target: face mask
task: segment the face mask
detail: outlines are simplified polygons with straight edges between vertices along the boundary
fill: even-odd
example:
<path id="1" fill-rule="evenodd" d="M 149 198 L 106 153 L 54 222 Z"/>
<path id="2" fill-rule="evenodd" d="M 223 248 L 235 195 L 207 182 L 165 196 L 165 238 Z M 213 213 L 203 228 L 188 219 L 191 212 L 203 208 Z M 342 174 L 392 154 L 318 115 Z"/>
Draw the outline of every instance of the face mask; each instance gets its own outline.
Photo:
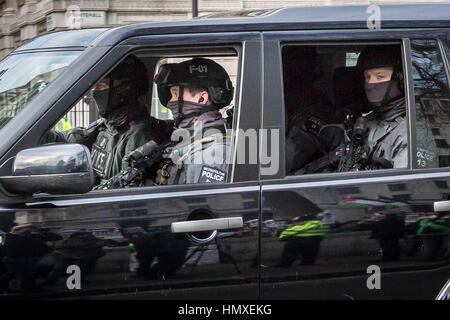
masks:
<path id="1" fill-rule="evenodd" d="M 376 106 L 380 106 L 384 103 L 390 101 L 390 100 L 399 96 L 402 94 L 395 80 L 388 81 L 377 83 L 369 83 L 365 82 L 365 90 L 366 96 L 369 102 Z M 385 93 L 389 90 L 388 94 Z"/>
<path id="2" fill-rule="evenodd" d="M 183 114 L 187 116 L 188 115 L 193 112 L 202 110 L 205 106 L 204 104 L 196 103 L 195 102 L 183 101 L 182 110 Z M 174 119 L 176 119 L 179 117 L 178 110 L 178 101 L 171 101 L 167 103 L 167 108 L 171 110 Z"/>
<path id="3" fill-rule="evenodd" d="M 183 113 L 183 118 L 181 119 L 179 118 L 178 107 L 178 101 L 173 101 L 167 103 L 167 108 L 170 109 L 177 124 L 176 124 L 178 128 L 184 128 L 191 127 L 196 121 L 200 121 L 205 124 L 211 122 L 218 120 L 222 118 L 221 114 L 215 106 L 211 105 L 206 105 L 198 103 L 186 101 L 183 101 L 182 111 Z"/>
<path id="4" fill-rule="evenodd" d="M 113 88 L 110 104 L 109 102 L 109 109 L 114 110 L 119 109 L 124 106 L 129 106 L 137 103 L 137 94 L 131 86 L 129 81 L 125 81 L 118 86 Z"/>
<path id="5" fill-rule="evenodd" d="M 104 118 L 106 118 L 107 114 L 108 103 L 109 95 L 109 91 L 107 88 L 106 90 L 96 91 L 93 92 L 93 96 L 97 105 L 99 115 Z"/>

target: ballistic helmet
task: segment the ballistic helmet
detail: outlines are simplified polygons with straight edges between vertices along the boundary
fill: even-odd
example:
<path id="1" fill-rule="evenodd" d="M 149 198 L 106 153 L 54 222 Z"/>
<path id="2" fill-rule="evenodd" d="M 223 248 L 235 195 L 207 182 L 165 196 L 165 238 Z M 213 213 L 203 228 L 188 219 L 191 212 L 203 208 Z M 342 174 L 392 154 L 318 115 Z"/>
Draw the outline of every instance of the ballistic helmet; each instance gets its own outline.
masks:
<path id="1" fill-rule="evenodd" d="M 154 80 L 157 85 L 159 99 L 162 105 L 166 106 L 171 97 L 170 87 L 175 86 L 180 86 L 185 88 L 194 87 L 204 88 L 208 93 L 213 105 L 219 109 L 230 104 L 233 96 L 233 86 L 228 74 L 225 69 L 213 60 L 202 58 L 196 58 L 178 63 L 168 63 L 160 66 L 159 71 Z"/>
<path id="2" fill-rule="evenodd" d="M 133 88 L 135 95 L 139 97 L 147 93 L 149 88 L 148 81 L 147 69 L 144 63 L 139 58 L 134 55 L 129 55 L 114 69 L 108 74 L 107 78 L 109 78 L 112 80 L 119 80 L 124 79 L 129 80 L 131 89 Z"/>
<path id="3" fill-rule="evenodd" d="M 396 45 L 389 45 L 375 46 L 371 45 L 366 47 L 361 53 L 358 58 L 357 68 L 361 73 L 365 70 L 376 68 L 389 67 L 393 67 L 394 72 L 392 76 L 397 76 L 397 73 L 401 72 L 401 55 L 399 47 Z"/>

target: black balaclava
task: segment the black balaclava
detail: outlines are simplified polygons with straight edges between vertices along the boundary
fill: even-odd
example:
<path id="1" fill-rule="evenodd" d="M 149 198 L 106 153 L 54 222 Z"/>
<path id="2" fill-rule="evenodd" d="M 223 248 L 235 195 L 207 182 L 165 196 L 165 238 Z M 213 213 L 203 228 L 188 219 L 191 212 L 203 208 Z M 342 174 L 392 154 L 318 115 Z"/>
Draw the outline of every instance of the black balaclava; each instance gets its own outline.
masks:
<path id="1" fill-rule="evenodd" d="M 93 92 L 93 96 L 97 104 L 99 115 L 107 120 L 116 113 L 115 111 L 123 107 L 135 105 L 137 104 L 137 92 L 132 86 L 131 82 L 126 80 L 119 85 L 115 87 L 113 87 L 114 78 L 110 78 L 109 81 L 110 85 L 109 89 L 102 90 Z M 121 78 L 116 80 L 122 80 Z"/>
<path id="2" fill-rule="evenodd" d="M 98 112 L 99 114 L 102 118 L 106 118 L 107 116 L 107 112 L 109 96 L 109 89 L 105 89 L 103 90 L 93 91 L 93 97 L 96 103 Z"/>
<path id="3" fill-rule="evenodd" d="M 393 74 L 391 80 L 378 83 L 369 83 L 365 82 L 365 91 L 367 99 L 370 104 L 374 106 L 374 113 L 378 119 L 391 120 L 397 116 L 404 114 L 406 111 L 405 101 L 403 92 L 399 88 L 398 82 Z"/>
<path id="4" fill-rule="evenodd" d="M 145 64 L 138 58 L 134 55 L 130 55 L 123 60 L 117 67 L 105 77 L 109 83 L 109 89 L 93 92 L 93 97 L 97 104 L 99 115 L 106 119 L 106 123 L 109 123 L 114 126 L 120 126 L 127 122 L 134 121 L 140 118 L 145 113 L 139 102 L 139 97 L 144 96 L 148 90 L 148 77 Z M 115 80 L 121 80 L 120 85 L 114 86 Z"/>
<path id="5" fill-rule="evenodd" d="M 376 83 L 369 83 L 365 82 L 365 90 L 366 96 L 368 100 L 371 104 L 375 106 L 380 107 L 387 104 L 391 101 L 397 98 L 403 94 L 398 85 L 397 81 L 392 79 L 384 82 Z"/>
<path id="6" fill-rule="evenodd" d="M 365 70 L 388 67 L 392 67 L 393 70 L 391 80 L 378 83 L 367 83 L 363 77 L 366 98 L 373 109 L 374 114 L 379 118 L 385 119 L 390 117 L 394 114 L 400 114 L 405 111 L 404 100 L 404 94 L 401 85 L 402 78 L 401 73 L 401 54 L 398 45 L 388 45 L 384 46 L 368 46 L 362 51 L 358 59 L 357 68 L 363 76 Z"/>
<path id="7" fill-rule="evenodd" d="M 166 107 L 171 110 L 175 123 L 176 127 L 180 128 L 184 128 L 192 126 L 195 121 L 198 120 L 202 121 L 202 123 L 208 123 L 222 118 L 222 116 L 215 105 L 207 105 L 188 101 L 184 101 L 183 98 L 185 88 L 183 86 L 179 86 L 179 93 L 177 101 L 169 101 Z"/>

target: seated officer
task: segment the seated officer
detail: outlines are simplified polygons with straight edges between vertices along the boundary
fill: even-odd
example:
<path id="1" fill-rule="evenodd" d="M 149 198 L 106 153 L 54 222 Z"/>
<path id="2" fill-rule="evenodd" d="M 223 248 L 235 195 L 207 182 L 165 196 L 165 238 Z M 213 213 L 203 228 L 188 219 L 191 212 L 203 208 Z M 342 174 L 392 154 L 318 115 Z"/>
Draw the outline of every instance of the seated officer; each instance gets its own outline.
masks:
<path id="1" fill-rule="evenodd" d="M 369 46 L 363 50 L 358 59 L 357 67 L 361 75 L 361 81 L 364 81 L 365 95 L 371 111 L 360 116 L 344 133 L 343 125 L 327 125 L 322 127 L 319 133 L 319 137 L 323 144 L 329 147 L 330 152 L 319 159 L 308 164 L 302 169 L 300 173 L 324 172 L 337 171 L 341 172 L 389 168 L 406 168 L 408 164 L 406 108 L 403 87 L 403 80 L 399 47 L 392 46 Z"/>
<path id="2" fill-rule="evenodd" d="M 146 95 L 149 87 L 147 73 L 145 64 L 133 54 L 124 59 L 121 63 L 94 87 L 93 94 L 99 114 L 102 118 L 85 128 L 75 128 L 61 132 L 54 132 L 59 136 L 53 140 L 71 143 L 80 143 L 85 145 L 90 149 L 94 171 L 97 178 L 96 183 L 102 182 L 114 176 L 130 165 L 123 159 L 132 151 L 143 145 L 147 140 L 156 139 L 153 135 L 158 135 L 156 131 L 165 130 L 163 122 L 153 119 L 149 119 L 148 112 L 139 100 Z"/>
<path id="3" fill-rule="evenodd" d="M 406 168 L 408 164 L 407 133 L 406 108 L 403 86 L 403 79 L 400 49 L 398 46 L 369 46 L 359 55 L 357 66 L 359 70 L 363 73 L 364 78 L 365 94 L 372 111 L 367 114 L 362 115 L 361 122 L 366 131 L 367 169 L 394 168 Z"/>
<path id="4" fill-rule="evenodd" d="M 233 96 L 233 85 L 225 69 L 211 59 L 195 58 L 179 63 L 162 65 L 155 79 L 158 89 L 158 95 L 161 103 L 171 110 L 175 123 L 175 130 L 172 135 L 172 141 L 178 141 L 181 136 L 183 141 L 175 146 L 167 149 L 165 157 L 170 159 L 162 169 L 166 178 L 155 182 L 162 184 L 205 183 L 226 182 L 228 169 L 227 159 L 230 149 L 230 139 L 226 135 L 225 122 L 219 110 L 224 107 L 229 105 Z"/>

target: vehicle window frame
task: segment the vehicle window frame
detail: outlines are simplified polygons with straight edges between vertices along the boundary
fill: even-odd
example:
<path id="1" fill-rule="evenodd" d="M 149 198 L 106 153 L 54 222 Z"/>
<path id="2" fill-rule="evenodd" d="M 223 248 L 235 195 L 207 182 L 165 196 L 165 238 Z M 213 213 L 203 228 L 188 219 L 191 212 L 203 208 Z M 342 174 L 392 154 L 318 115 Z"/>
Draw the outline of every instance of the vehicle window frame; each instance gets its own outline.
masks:
<path id="1" fill-rule="evenodd" d="M 416 132 L 415 128 L 416 120 L 416 110 L 415 101 L 414 84 L 412 70 L 411 43 L 410 45 L 410 40 L 432 40 L 436 41 L 438 50 L 441 56 L 445 70 L 448 85 L 450 91 L 450 64 L 444 46 L 440 37 L 438 36 L 420 36 L 416 37 L 412 37 L 408 38 L 409 63 L 410 73 L 410 77 L 407 77 L 410 82 L 410 101 L 415 105 L 411 107 L 411 112 L 414 113 L 413 123 L 411 123 L 410 137 L 414 143 L 414 150 L 417 147 L 416 142 Z M 429 173 L 440 172 L 449 170 L 450 166 L 446 167 L 437 167 L 423 168 L 418 166 L 417 161 L 417 157 L 416 153 L 410 150 L 412 158 L 412 170 L 416 173 Z"/>
<path id="2" fill-rule="evenodd" d="M 207 45 L 187 47 L 176 47 L 178 46 L 163 48 L 147 48 L 143 47 L 132 51 L 123 57 L 121 59 L 111 70 L 123 60 L 127 56 L 134 53 L 138 55 L 141 52 L 151 53 L 158 57 L 157 53 L 174 56 L 175 57 L 183 53 L 187 56 L 208 56 L 204 53 L 217 50 L 217 57 L 222 57 L 220 54 L 220 49 L 224 50 L 231 49 L 235 51 L 237 63 L 236 85 L 233 100 L 235 104 L 233 108 L 234 108 L 235 115 L 233 119 L 233 130 L 236 130 L 236 128 L 239 124 L 237 119 L 241 109 L 240 107 L 239 94 L 241 89 L 240 80 L 243 60 L 242 57 L 242 48 L 238 45 L 235 44 L 231 45 L 209 46 L 206 48 Z M 166 185 L 164 186 L 147 186 L 127 188 L 129 191 L 136 190 L 147 190 L 147 191 L 162 187 L 167 188 L 173 187 L 171 185 Z M 220 185 L 230 185 L 233 181 L 232 173 L 234 168 L 234 160 L 232 163 L 228 165 L 228 169 L 227 182 Z M 234 148 L 236 147 L 233 141 L 231 141 L 230 156 L 234 154 Z M 92 190 L 86 194 L 96 193 L 96 190 Z M 153 83 L 153 79 L 149 79 L 149 83 Z M 101 190 L 98 192 L 104 192 L 108 190 Z M 202 185 L 209 186 L 206 183 Z M 183 184 L 184 187 L 189 184 Z"/>
<path id="3" fill-rule="evenodd" d="M 238 113 L 240 112 L 239 95 L 240 87 L 240 79 L 242 67 L 242 48 L 238 45 L 234 44 L 232 45 L 228 45 L 208 46 L 204 45 L 200 46 L 182 47 L 173 46 L 165 48 L 161 48 L 141 47 L 131 51 L 124 55 L 97 80 L 97 82 L 104 78 L 107 74 L 123 61 L 126 57 L 132 54 L 139 56 L 144 53 L 157 57 L 161 55 L 163 57 L 168 56 L 179 57 L 183 54 L 187 56 L 207 56 L 207 52 L 215 52 L 217 57 L 232 56 L 230 55 L 220 55 L 220 51 L 234 50 L 236 59 L 237 67 L 236 84 L 233 101 L 235 103 L 234 107 L 238 107 L 234 111 Z M 113 193 L 110 192 L 114 190 L 92 190 L 84 195 L 111 194 L 121 193 L 125 189 L 127 194 L 132 193 L 140 193 L 140 191 L 148 192 L 157 189 L 161 189 L 161 192 L 170 192 L 174 185 L 163 185 L 159 186 L 144 186 L 119 189 L 115 189 Z M 233 183 L 231 174 L 234 165 L 234 161 L 229 166 L 228 171 L 227 182 L 223 184 L 217 184 L 220 186 L 229 185 Z M 237 116 L 236 113 L 233 122 L 233 129 L 238 125 Z M 231 142 L 231 150 L 230 155 L 232 155 L 235 144 Z M 153 79 L 151 79 L 149 74 L 149 84 L 153 85 Z M 203 186 L 208 186 L 210 185 L 204 182 Z M 189 184 L 182 184 L 183 187 Z M 80 101 L 81 97 L 76 101 Z"/>
<path id="4" fill-rule="evenodd" d="M 59 195 L 35 194 L 30 198 L 34 201 L 42 199 L 52 199 L 56 201 L 59 199 L 67 199 L 71 198 L 75 201 L 93 197 L 96 199 L 99 197 L 114 201 L 113 197 L 120 195 L 127 196 L 139 195 L 143 193 L 147 194 L 151 193 L 156 195 L 162 193 L 180 192 L 190 190 L 219 189 L 239 187 L 239 186 L 256 185 L 257 180 L 240 181 L 234 182 L 234 161 L 231 161 L 229 172 L 229 177 L 227 183 L 221 184 L 188 184 L 176 185 L 154 186 L 148 186 L 118 189 L 108 190 L 92 190 L 88 193 L 80 194 Z M 211 45 L 205 44 L 201 44 L 193 46 L 188 50 L 184 47 L 173 46 L 161 49 L 149 47 L 140 46 L 124 51 L 107 69 L 97 76 L 95 81 L 91 81 L 90 89 L 94 83 L 99 81 L 113 69 L 127 56 L 132 53 L 158 51 L 166 53 L 185 50 L 190 52 L 186 56 L 192 55 L 194 47 L 203 49 L 207 46 L 209 49 L 213 48 L 217 51 L 219 49 L 230 48 L 234 50 L 237 64 L 236 84 L 234 96 L 234 111 L 233 126 L 234 130 L 239 126 L 242 92 L 242 64 L 244 63 L 243 42 L 239 43 L 223 43 Z M 86 90 L 71 103 L 69 108 L 66 108 L 62 114 L 64 114 L 78 101 L 88 92 Z M 200 49 L 195 55 L 201 56 L 203 54 Z M 232 141 L 231 150 L 234 150 L 235 145 Z M 233 151 L 229 153 L 233 158 L 235 155 Z"/>
<path id="5" fill-rule="evenodd" d="M 398 168 L 371 170 L 355 172 L 343 172 L 321 173 L 316 173 L 300 175 L 287 175 L 285 171 L 282 180 L 290 181 L 297 180 L 306 181 L 341 180 L 353 178 L 378 177 L 389 175 L 400 175 L 410 173 L 412 166 L 411 147 L 415 145 L 415 141 L 411 141 L 411 133 L 412 129 L 410 123 L 412 118 L 416 118 L 411 113 L 411 100 L 409 96 L 411 89 L 407 79 L 410 73 L 407 60 L 408 51 L 409 49 L 406 44 L 405 38 L 397 38 L 393 39 L 376 41 L 372 39 L 363 40 L 359 39 L 352 41 L 338 41 L 334 42 L 330 41 L 306 41 L 296 40 L 280 41 L 280 53 L 285 46 L 290 46 L 294 45 L 303 46 L 344 46 L 348 45 L 352 46 L 365 45 L 386 45 L 390 44 L 401 46 L 402 64 L 404 75 L 404 80 L 405 94 L 407 109 L 406 117 L 408 137 L 408 168 Z M 280 148 L 280 162 L 285 160 L 285 145 Z M 283 83 L 282 84 L 282 98 L 283 104 L 282 108 L 285 114 L 285 95 Z M 285 132 L 285 117 L 283 115 L 282 132 Z M 281 70 L 283 66 L 281 60 Z"/>
<path id="6" fill-rule="evenodd" d="M 447 77 L 447 79 L 449 82 L 449 87 L 450 85 L 450 65 L 449 58 L 447 54 L 445 49 L 444 44 L 441 38 L 437 37 L 434 39 L 437 41 L 438 45 L 441 55 L 445 69 Z M 450 41 L 450 37 L 449 35 L 449 40 L 447 41 Z"/>

